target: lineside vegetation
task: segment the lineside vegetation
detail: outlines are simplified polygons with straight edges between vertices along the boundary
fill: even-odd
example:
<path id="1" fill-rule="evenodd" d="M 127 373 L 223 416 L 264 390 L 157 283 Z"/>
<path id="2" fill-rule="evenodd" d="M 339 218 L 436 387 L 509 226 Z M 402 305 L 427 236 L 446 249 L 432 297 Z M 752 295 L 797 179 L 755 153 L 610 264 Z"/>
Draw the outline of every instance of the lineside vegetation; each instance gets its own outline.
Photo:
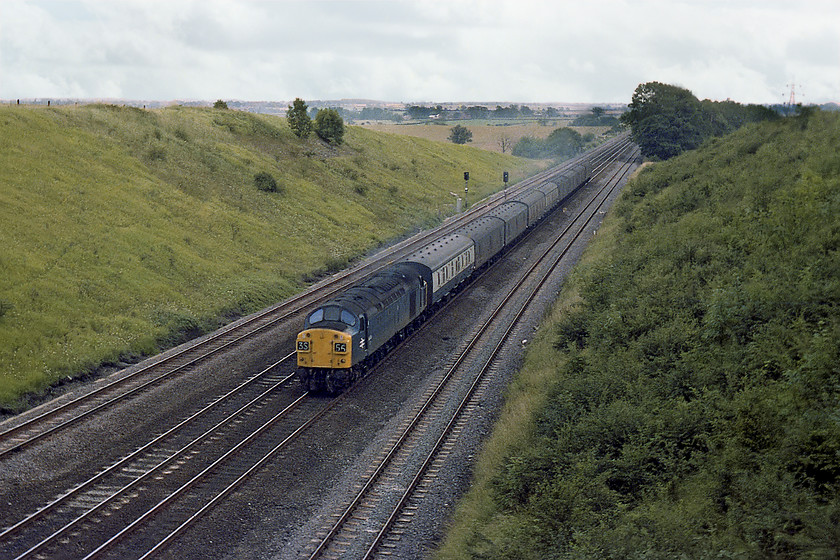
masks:
<path id="1" fill-rule="evenodd" d="M 638 86 L 634 92 L 628 111 L 622 115 L 620 121 L 631 128 L 633 140 L 639 145 L 644 156 L 664 160 L 699 146 L 708 138 L 729 133 L 748 123 L 780 118 L 773 109 L 758 105 L 743 105 L 732 101 L 718 102 L 707 100 L 700 101 L 688 90 L 677 86 L 655 82 L 648 82 Z"/>
<path id="2" fill-rule="evenodd" d="M 709 140 L 699 149 L 649 167 L 629 183 L 528 352 L 525 367 L 510 389 L 505 411 L 477 466 L 473 488 L 459 506 L 455 526 L 437 557 L 451 559 L 514 559 L 833 558 L 840 549 L 840 174 L 840 115 L 818 113 L 747 126 L 724 138 Z"/>

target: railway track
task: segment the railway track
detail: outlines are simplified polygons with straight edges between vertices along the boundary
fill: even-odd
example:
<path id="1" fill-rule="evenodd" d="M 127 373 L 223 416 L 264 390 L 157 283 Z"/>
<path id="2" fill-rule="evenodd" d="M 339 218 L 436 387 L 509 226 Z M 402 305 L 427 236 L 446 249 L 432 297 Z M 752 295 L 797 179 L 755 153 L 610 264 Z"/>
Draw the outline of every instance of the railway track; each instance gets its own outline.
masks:
<path id="1" fill-rule="evenodd" d="M 432 238 L 455 229 L 465 222 L 490 210 L 521 190 L 548 180 L 573 164 L 574 160 L 521 182 L 507 193 L 501 192 L 433 230 L 404 241 L 351 269 L 335 275 L 304 292 L 277 305 L 233 323 L 209 336 L 181 347 L 111 376 L 107 382 L 77 397 L 60 399 L 0 424 L 0 458 L 19 451 L 141 393 L 188 372 L 197 364 L 230 349 L 260 333 L 299 316 L 302 312 L 359 279 L 374 273 L 387 263 L 406 255 Z M 605 161 L 630 143 L 625 134 L 595 149 L 596 164 Z"/>
<path id="2" fill-rule="evenodd" d="M 292 356 L 287 356 L 143 446 L 0 533 L 1 548 L 15 559 L 65 557 L 92 558 L 105 557 L 121 558 L 136 557 L 136 551 L 162 544 L 178 528 L 182 529 L 246 479 L 249 472 L 260 467 L 266 448 L 278 441 L 288 442 L 338 402 L 310 398 L 294 384 L 289 388 L 290 372 L 276 370 Z"/>
<path id="3" fill-rule="evenodd" d="M 121 558 L 153 555 L 173 541 L 196 520 L 229 494 L 329 410 L 343 402 L 343 396 L 329 401 L 312 398 L 288 381 L 291 375 L 290 354 L 153 439 L 16 523 L 0 531 L 0 548 L 13 554 L 13 558 L 37 558 L 67 556 L 89 558 L 106 557 Z M 221 332 L 213 344 L 194 353 L 187 349 L 166 360 L 175 373 L 133 375 L 135 386 L 122 385 L 110 396 L 104 390 L 74 410 L 60 425 L 57 419 L 62 413 L 47 415 L 34 427 L 8 430 L 0 435 L 0 444 L 5 443 L 0 459 L 53 433 L 159 382 L 162 376 L 181 374 L 200 360 L 229 348 L 279 320 L 268 312 L 245 321 L 251 326 L 241 331 L 234 326 Z M 313 297 L 323 298 L 341 287 L 326 286 L 328 293 Z M 18 440 L 22 437 L 29 438 L 24 444 Z M 287 308 L 280 313 L 295 313 Z"/>
<path id="4" fill-rule="evenodd" d="M 358 492 L 340 513 L 335 513 L 335 522 L 323 529 L 309 555 L 310 560 L 318 558 L 372 558 L 378 555 L 390 555 L 413 516 L 412 508 L 416 508 L 437 469 L 468 419 L 470 412 L 482 398 L 484 389 L 496 358 L 503 349 L 523 314 L 575 240 L 584 232 L 612 191 L 617 187 L 633 167 L 629 163 L 622 166 L 590 201 L 583 215 L 560 234 L 552 245 L 534 263 L 494 311 L 470 337 L 466 347 L 424 398 L 422 404 L 375 466 L 371 466 L 369 478 L 359 484 Z M 501 319 L 507 326 L 501 334 L 495 333 L 491 327 Z M 523 286 L 527 294 L 522 296 Z"/>
<path id="5" fill-rule="evenodd" d="M 110 517 L 130 499 L 136 498 L 138 489 L 154 480 L 161 480 L 176 470 L 185 472 L 185 466 L 200 454 L 209 454 L 208 442 L 220 439 L 222 434 L 242 418 L 268 406 L 285 406 L 299 398 L 301 391 L 287 388 L 293 375 L 291 366 L 292 354 L 245 380 L 241 384 L 148 442 L 16 523 L 0 532 L 0 541 L 4 550 L 19 553 L 18 558 L 34 557 L 66 543 L 66 535 L 73 532 L 78 540 L 82 526 L 102 522 L 101 517 Z"/>

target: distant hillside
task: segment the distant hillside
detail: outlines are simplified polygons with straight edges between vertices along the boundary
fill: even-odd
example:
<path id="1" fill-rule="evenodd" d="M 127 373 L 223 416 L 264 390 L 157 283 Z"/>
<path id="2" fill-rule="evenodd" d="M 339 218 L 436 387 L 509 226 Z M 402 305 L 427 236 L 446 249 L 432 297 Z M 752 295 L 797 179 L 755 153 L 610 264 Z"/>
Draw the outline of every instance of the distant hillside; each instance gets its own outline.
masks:
<path id="1" fill-rule="evenodd" d="M 459 188 L 463 171 L 471 171 L 470 195 L 485 196 L 500 187 L 503 169 L 517 180 L 538 170 L 533 163 L 472 148 L 349 128 L 343 145 L 335 150 L 314 138 L 302 142 L 291 133 L 284 119 L 235 111 L 175 107 L 152 111 L 103 105 L 49 108 L 0 107 L 0 330 L 0 407 L 15 407 L 24 393 L 41 390 L 65 376 L 75 376 L 121 356 L 151 353 L 165 345 L 216 326 L 223 318 L 250 312 L 295 293 L 317 274 L 337 269 L 379 245 L 419 227 L 433 225 L 454 211 L 451 190 Z M 264 192 L 254 185 L 257 173 L 268 173 L 276 180 L 280 193 Z"/>
<path id="2" fill-rule="evenodd" d="M 525 366 L 513 383 L 504 413 L 477 466 L 473 489 L 459 506 L 455 527 L 437 557 L 449 559 L 603 559 L 836 558 L 840 539 L 840 156 L 840 114 L 815 113 L 749 126 L 668 161 L 649 166 L 630 182 L 566 285 L 552 313 L 529 348 Z"/>

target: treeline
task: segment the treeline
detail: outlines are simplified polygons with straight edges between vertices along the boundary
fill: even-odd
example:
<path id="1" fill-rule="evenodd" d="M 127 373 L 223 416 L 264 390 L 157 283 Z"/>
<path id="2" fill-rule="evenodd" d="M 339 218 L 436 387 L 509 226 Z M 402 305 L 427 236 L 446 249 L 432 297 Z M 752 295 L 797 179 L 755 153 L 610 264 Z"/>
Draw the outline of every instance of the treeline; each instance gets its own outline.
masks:
<path id="1" fill-rule="evenodd" d="M 401 122 L 403 119 L 403 114 L 378 107 L 365 107 L 358 111 L 353 111 L 342 108 L 337 108 L 339 115 L 343 117 L 347 122 L 368 121 L 372 120 Z"/>
<path id="2" fill-rule="evenodd" d="M 416 121 L 435 120 L 443 121 L 464 120 L 473 120 L 556 119 L 569 115 L 556 107 L 548 107 L 541 109 L 533 109 L 526 105 L 513 104 L 506 106 L 497 105 L 495 108 L 479 105 L 464 107 L 455 107 L 440 105 L 411 105 L 402 110 L 391 110 L 379 107 L 365 107 L 358 111 L 333 106 L 323 102 L 312 102 L 310 116 L 314 119 L 318 108 L 330 108 L 336 110 L 343 119 L 349 123 L 364 121 L 386 121 L 401 122 L 407 119 Z M 590 114 L 577 116 L 570 126 L 603 126 L 616 127 L 620 124 L 617 117 L 605 114 L 605 109 L 595 106 Z"/>
<path id="3" fill-rule="evenodd" d="M 525 105 L 512 104 L 506 107 L 497 105 L 494 110 L 484 106 L 473 106 L 454 109 L 448 109 L 441 105 L 431 106 L 415 105 L 407 107 L 405 111 L 408 117 L 415 120 L 425 120 L 435 118 L 447 120 L 496 119 L 513 119 L 527 117 L 557 118 L 563 115 L 555 107 L 548 107 L 541 111 L 536 111 Z"/>
<path id="4" fill-rule="evenodd" d="M 508 413 L 502 418 L 477 469 L 479 478 L 459 512 L 455 530 L 439 557 L 512 559 L 835 558 L 840 545 L 840 303 L 840 157 L 840 115 L 817 113 L 750 126 L 643 172 L 628 185 L 586 256 L 564 288 L 552 322 L 542 326 L 507 400 Z M 534 401 L 545 403 L 531 415 L 522 412 Z"/>
<path id="5" fill-rule="evenodd" d="M 377 107 L 365 107 L 358 111 L 354 111 L 338 107 L 334 108 L 345 121 L 352 122 L 371 120 L 401 122 L 407 118 L 413 120 L 445 120 L 504 119 L 531 118 L 559 118 L 564 115 L 557 108 L 549 107 L 540 111 L 536 111 L 525 105 L 512 104 L 505 107 L 497 105 L 495 109 L 484 106 L 473 106 L 457 108 L 448 108 L 441 105 L 430 106 L 414 105 L 406 107 L 404 111 L 395 111 Z M 313 120 L 321 103 L 316 102 L 311 110 Z"/>
<path id="6" fill-rule="evenodd" d="M 573 120 L 570 126 L 605 126 L 617 129 L 621 124 L 618 118 L 610 115 L 606 115 L 604 109 L 600 107 L 593 107 L 589 113 L 581 115 Z"/>
<path id="7" fill-rule="evenodd" d="M 644 156 L 664 160 L 697 147 L 709 137 L 718 136 L 731 132 L 748 123 L 779 118 L 779 114 L 772 109 L 758 105 L 742 105 L 731 101 L 715 102 L 708 100 L 701 101 L 688 90 L 680 87 L 656 82 L 649 82 L 636 87 L 628 111 L 621 116 L 621 122 L 631 127 L 634 142 L 639 145 Z"/>

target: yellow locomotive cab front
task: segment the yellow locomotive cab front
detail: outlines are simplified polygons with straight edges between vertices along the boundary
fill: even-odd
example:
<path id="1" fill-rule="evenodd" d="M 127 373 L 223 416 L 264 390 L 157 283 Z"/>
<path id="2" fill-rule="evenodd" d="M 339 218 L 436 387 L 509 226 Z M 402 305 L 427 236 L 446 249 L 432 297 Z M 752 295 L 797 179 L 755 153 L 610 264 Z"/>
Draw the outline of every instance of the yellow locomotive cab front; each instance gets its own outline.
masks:
<path id="1" fill-rule="evenodd" d="M 343 332 L 329 329 L 314 329 L 305 330 L 297 335 L 297 362 L 299 367 L 312 368 L 350 368 L 352 364 L 352 336 Z"/>

